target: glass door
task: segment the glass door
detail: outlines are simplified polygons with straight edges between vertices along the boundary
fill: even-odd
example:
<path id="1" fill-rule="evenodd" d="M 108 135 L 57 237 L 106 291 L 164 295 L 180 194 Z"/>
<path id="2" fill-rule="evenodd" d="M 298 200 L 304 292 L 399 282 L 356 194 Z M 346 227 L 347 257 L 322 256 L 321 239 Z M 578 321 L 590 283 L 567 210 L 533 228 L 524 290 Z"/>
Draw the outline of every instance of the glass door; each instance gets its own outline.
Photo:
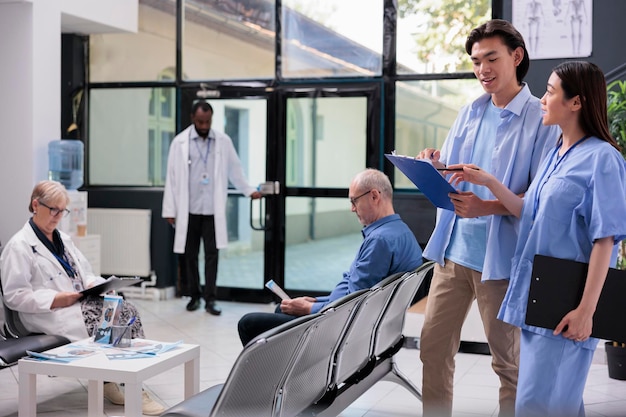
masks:
<path id="1" fill-rule="evenodd" d="M 355 174 L 367 167 L 380 167 L 381 148 L 380 95 L 380 83 L 350 83 L 346 82 L 331 86 L 301 85 L 280 89 L 278 101 L 282 109 L 281 131 L 279 146 L 284 156 L 284 169 L 281 181 L 284 185 L 283 202 L 284 260 L 279 278 L 273 278 L 291 295 L 305 294 L 309 295 L 324 294 L 332 290 L 352 261 L 362 240 L 361 225 L 351 209 L 348 199 L 348 187 Z"/>
<path id="2" fill-rule="evenodd" d="M 264 276 L 265 229 L 267 225 L 265 210 L 270 195 L 259 200 L 252 200 L 233 188 L 231 183 L 227 203 L 227 219 L 228 247 L 219 251 L 217 286 L 219 298 L 241 300 L 264 298 L 269 301 L 270 295 L 263 291 Z M 181 128 L 189 127 L 192 104 L 200 99 L 210 103 L 213 109 L 212 129 L 226 133 L 232 140 L 250 185 L 256 187 L 266 182 L 266 164 L 268 120 L 268 100 L 263 91 L 249 90 L 209 90 L 202 88 L 191 88 L 182 90 L 181 99 Z M 204 278 L 203 248 L 199 255 L 199 269 L 202 282 Z"/>
<path id="3" fill-rule="evenodd" d="M 332 289 L 348 268 L 361 242 L 361 226 L 351 209 L 347 196 L 350 182 L 354 175 L 365 168 L 382 166 L 380 107 L 380 83 L 355 83 L 346 82 L 331 86 L 300 85 L 253 91 L 246 89 L 239 91 L 230 88 L 211 92 L 212 98 L 207 99 L 214 109 L 213 128 L 225 132 L 232 138 L 251 185 L 260 185 L 269 192 L 263 199 L 251 201 L 235 190 L 231 190 L 227 210 L 229 241 L 228 248 L 220 250 L 218 273 L 218 294 L 221 299 L 261 302 L 272 301 L 272 294 L 264 288 L 264 283 L 271 278 L 293 296 L 301 294 L 313 295 L 326 293 Z M 199 87 L 182 90 L 181 128 L 189 125 L 191 106 L 198 96 Z"/>

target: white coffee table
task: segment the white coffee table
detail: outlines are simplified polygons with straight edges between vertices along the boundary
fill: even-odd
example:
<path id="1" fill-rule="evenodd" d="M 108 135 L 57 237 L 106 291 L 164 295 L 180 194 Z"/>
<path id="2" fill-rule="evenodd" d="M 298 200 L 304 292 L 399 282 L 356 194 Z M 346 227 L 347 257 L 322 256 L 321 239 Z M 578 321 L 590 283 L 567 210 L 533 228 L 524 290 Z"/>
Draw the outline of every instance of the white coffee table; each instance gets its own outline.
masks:
<path id="1" fill-rule="evenodd" d="M 181 344 L 171 350 L 150 358 L 115 360 L 109 360 L 103 352 L 69 363 L 23 359 L 18 360 L 19 384 L 19 400 L 18 417 L 35 417 L 37 405 L 36 384 L 38 374 L 51 376 L 79 378 L 88 380 L 88 417 L 102 417 L 104 408 L 103 393 L 103 381 L 125 383 L 125 417 L 140 417 L 142 413 L 142 384 L 145 380 L 184 363 L 184 398 L 188 398 L 199 392 L 199 359 L 200 349 L 199 345 L 187 344 Z"/>

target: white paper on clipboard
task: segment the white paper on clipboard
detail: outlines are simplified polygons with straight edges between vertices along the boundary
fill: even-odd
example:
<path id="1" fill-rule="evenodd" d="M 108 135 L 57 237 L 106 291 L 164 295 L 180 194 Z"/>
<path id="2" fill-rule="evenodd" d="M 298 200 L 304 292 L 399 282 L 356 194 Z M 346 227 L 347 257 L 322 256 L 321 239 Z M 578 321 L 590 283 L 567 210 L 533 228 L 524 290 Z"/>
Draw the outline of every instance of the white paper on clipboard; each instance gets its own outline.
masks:
<path id="1" fill-rule="evenodd" d="M 270 281 L 266 282 L 265 286 L 283 300 L 289 300 L 291 299 L 284 291 L 281 287 L 272 280 L 268 280 Z"/>

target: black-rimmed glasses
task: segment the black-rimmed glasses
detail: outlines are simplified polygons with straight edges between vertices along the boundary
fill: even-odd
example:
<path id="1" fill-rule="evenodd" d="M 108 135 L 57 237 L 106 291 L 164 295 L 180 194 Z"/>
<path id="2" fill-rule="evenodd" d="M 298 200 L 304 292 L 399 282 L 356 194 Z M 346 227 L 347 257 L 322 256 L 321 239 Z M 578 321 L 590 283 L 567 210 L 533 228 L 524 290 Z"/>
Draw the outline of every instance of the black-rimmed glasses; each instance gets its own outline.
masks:
<path id="1" fill-rule="evenodd" d="M 357 200 L 366 195 L 370 193 L 372 191 L 371 189 L 366 192 L 360 195 L 349 199 L 350 202 L 352 206 L 356 206 L 356 204 Z"/>
<path id="2" fill-rule="evenodd" d="M 63 213 L 62 216 L 63 217 L 67 216 L 70 212 L 70 210 L 68 209 L 60 209 L 51 207 L 42 202 L 38 200 L 41 205 L 49 209 L 52 217 L 56 217 Z"/>

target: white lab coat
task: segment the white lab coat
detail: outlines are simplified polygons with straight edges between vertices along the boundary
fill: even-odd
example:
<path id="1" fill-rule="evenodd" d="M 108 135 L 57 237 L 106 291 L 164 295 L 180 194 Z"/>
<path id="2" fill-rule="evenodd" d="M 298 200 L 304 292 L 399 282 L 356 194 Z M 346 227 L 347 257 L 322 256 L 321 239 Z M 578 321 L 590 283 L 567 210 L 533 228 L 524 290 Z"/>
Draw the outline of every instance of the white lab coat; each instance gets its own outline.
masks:
<path id="1" fill-rule="evenodd" d="M 11 309 L 19 312 L 20 319 L 30 332 L 62 335 L 73 341 L 89 337 L 85 325 L 79 301 L 68 307 L 49 309 L 57 292 L 75 292 L 71 280 L 59 262 L 46 246 L 39 240 L 28 221 L 8 242 L 0 257 L 1 277 L 4 295 L 3 301 Z M 101 283 L 104 279 L 94 274 L 87 260 L 75 246 L 68 235 L 60 232 L 62 240 L 69 255 L 75 261 L 77 273 L 82 279 L 85 288 Z"/>
<path id="2" fill-rule="evenodd" d="M 189 141 L 192 124 L 175 137 L 171 143 L 168 158 L 168 166 L 163 198 L 162 213 L 162 218 L 175 218 L 174 253 L 184 254 L 185 250 L 189 210 Z M 241 192 L 246 196 L 250 196 L 256 189 L 248 184 L 240 160 L 229 136 L 223 133 L 211 129 L 215 136 L 214 148 L 216 153 L 215 158 L 215 166 L 213 167 L 214 213 L 216 240 L 217 249 L 225 248 L 228 242 L 226 216 L 226 208 L 229 180 Z"/>

